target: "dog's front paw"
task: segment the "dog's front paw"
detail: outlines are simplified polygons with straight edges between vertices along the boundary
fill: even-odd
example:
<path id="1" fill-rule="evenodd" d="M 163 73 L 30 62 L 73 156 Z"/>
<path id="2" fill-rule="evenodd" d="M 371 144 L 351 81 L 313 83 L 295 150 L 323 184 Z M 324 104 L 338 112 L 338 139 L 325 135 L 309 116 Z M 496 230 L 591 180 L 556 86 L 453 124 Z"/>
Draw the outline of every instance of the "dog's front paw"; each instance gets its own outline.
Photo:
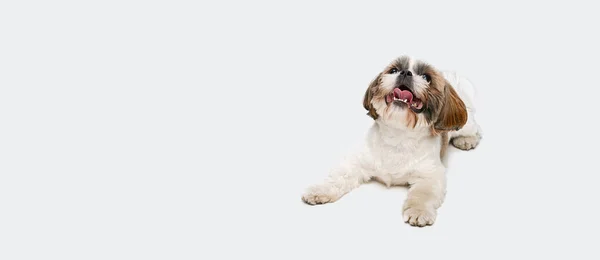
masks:
<path id="1" fill-rule="evenodd" d="M 331 187 L 327 185 L 314 185 L 316 186 L 309 187 L 306 192 L 302 197 L 302 200 L 306 203 L 312 205 L 330 203 L 335 201 L 340 198 L 336 194 L 335 190 Z"/>
<path id="2" fill-rule="evenodd" d="M 435 209 L 422 207 L 411 207 L 404 210 L 403 215 L 404 221 L 412 226 L 416 226 L 423 227 L 427 225 L 432 225 L 435 221 L 437 213 Z"/>
<path id="3" fill-rule="evenodd" d="M 452 142 L 453 146 L 462 150 L 469 150 L 473 149 L 478 145 L 481 138 L 479 135 L 473 135 L 471 136 L 458 136 L 452 139 L 451 143 Z"/>

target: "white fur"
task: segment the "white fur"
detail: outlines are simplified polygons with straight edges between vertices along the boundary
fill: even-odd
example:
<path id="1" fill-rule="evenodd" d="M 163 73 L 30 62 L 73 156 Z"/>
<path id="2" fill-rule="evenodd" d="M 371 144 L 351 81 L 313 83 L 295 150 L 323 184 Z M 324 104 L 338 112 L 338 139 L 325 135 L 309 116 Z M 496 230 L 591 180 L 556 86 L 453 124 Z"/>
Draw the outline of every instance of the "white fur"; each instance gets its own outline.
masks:
<path id="1" fill-rule="evenodd" d="M 429 127 L 424 124 L 418 124 L 413 128 L 408 127 L 404 124 L 395 124 L 405 117 L 406 112 L 391 106 L 394 111 L 386 115 L 385 104 L 380 102 L 374 102 L 377 112 L 384 115 L 373 124 L 364 142 L 357 151 L 343 160 L 338 167 L 334 168 L 322 183 L 309 187 L 302 198 L 307 204 L 319 204 L 338 201 L 341 197 L 360 185 L 372 179 L 376 180 L 388 186 L 397 185 L 410 185 L 408 195 L 403 208 L 404 221 L 415 226 L 423 226 L 433 224 L 436 218 L 436 212 L 443 202 L 446 191 L 445 167 L 440 158 L 441 142 L 441 136 L 432 136 Z M 470 141 L 469 146 L 475 147 L 480 137 L 480 129 L 474 118 L 474 88 L 468 80 L 453 73 L 445 72 L 444 76 L 455 88 L 463 101 L 467 106 L 469 119 L 466 125 L 458 131 L 450 133 L 450 137 L 478 137 Z M 381 87 L 385 88 L 394 82 L 384 76 L 381 83 Z"/>

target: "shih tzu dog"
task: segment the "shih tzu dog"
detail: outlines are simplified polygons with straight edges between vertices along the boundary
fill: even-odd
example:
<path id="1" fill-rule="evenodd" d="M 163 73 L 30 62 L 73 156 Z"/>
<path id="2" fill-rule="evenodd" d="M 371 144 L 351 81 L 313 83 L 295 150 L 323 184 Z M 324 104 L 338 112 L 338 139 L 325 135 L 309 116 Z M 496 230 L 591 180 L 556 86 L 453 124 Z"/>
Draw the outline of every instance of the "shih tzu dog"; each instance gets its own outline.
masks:
<path id="1" fill-rule="evenodd" d="M 424 226 L 433 224 L 446 193 L 446 183 L 444 157 L 449 142 L 461 150 L 469 150 L 477 147 L 482 135 L 481 129 L 475 121 L 473 104 L 474 90 L 472 84 L 465 78 L 449 72 L 441 72 L 428 63 L 406 56 L 402 56 L 392 62 L 374 79 L 368 87 L 364 96 L 363 105 L 374 122 L 361 149 L 344 159 L 340 165 L 332 170 L 327 178 L 322 183 L 309 187 L 302 197 L 303 201 L 311 205 L 335 202 L 343 196 L 360 185 L 373 179 L 386 185 L 409 185 L 408 195 L 403 207 L 403 220 L 413 226 Z"/>

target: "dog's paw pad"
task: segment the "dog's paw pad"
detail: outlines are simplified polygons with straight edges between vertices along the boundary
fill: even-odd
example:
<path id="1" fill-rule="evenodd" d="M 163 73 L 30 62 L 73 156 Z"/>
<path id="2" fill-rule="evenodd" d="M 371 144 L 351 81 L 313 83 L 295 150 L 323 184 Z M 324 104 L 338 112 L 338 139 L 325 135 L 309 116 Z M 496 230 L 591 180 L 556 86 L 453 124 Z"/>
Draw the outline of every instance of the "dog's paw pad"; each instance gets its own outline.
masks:
<path id="1" fill-rule="evenodd" d="M 457 148 L 463 150 L 469 150 L 473 149 L 478 145 L 481 138 L 477 135 L 472 135 L 474 136 L 459 136 L 452 139 L 452 144 Z"/>
<path id="2" fill-rule="evenodd" d="M 428 225 L 432 225 L 435 221 L 436 217 L 436 211 L 433 209 L 417 208 L 413 207 L 411 208 L 407 208 L 403 213 L 404 222 L 408 223 L 412 226 L 416 226 L 423 227 Z"/>
<path id="3" fill-rule="evenodd" d="M 336 194 L 330 190 L 332 189 L 326 186 L 312 186 L 314 187 L 310 187 L 302 197 L 302 200 L 306 203 L 312 205 L 322 204 L 329 203 L 336 201 L 338 197 L 334 195 Z"/>

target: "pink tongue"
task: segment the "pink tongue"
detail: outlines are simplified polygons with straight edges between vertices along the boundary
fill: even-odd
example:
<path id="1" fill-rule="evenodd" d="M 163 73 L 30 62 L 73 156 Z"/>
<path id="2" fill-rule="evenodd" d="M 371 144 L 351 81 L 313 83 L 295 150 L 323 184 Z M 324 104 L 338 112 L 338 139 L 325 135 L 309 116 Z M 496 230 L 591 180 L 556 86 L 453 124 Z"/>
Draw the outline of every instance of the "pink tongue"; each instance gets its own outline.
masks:
<path id="1" fill-rule="evenodd" d="M 406 90 L 401 90 L 397 88 L 395 89 L 394 90 L 394 96 L 399 99 L 406 99 L 408 103 L 412 102 L 413 97 L 412 93 Z"/>

